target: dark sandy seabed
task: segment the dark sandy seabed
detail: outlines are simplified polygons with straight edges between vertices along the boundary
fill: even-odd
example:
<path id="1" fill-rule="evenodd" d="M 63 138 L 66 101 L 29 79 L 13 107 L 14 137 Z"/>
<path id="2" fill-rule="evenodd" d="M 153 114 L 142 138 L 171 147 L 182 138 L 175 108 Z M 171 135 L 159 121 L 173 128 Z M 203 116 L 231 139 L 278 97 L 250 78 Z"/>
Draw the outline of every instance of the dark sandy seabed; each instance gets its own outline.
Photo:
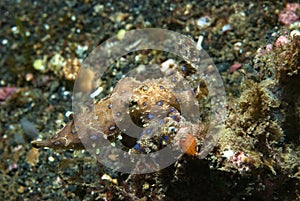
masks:
<path id="1" fill-rule="evenodd" d="M 300 30 L 299 17 L 294 23 L 286 24 L 280 20 L 279 15 L 291 1 L 189 1 L 126 1 L 122 2 L 114 1 L 71 0 L 61 1 L 17 1 L 1 0 L 0 5 L 0 178 L 0 200 L 186 200 L 236 201 L 241 200 L 300 200 L 300 157 L 300 123 L 299 37 L 291 37 L 289 33 Z M 187 35 L 197 41 L 199 36 L 203 36 L 202 46 L 213 59 L 223 80 L 228 99 L 229 114 L 228 127 L 213 152 L 202 160 L 185 155 L 174 165 L 155 173 L 140 175 L 121 174 L 100 166 L 88 152 L 71 150 L 36 149 L 30 144 L 33 140 L 50 138 L 68 122 L 68 111 L 72 111 L 72 93 L 75 77 L 81 62 L 95 47 L 107 39 L 123 32 L 141 28 L 163 28 Z M 107 93 L 129 68 L 147 62 L 148 54 L 155 58 L 155 53 L 145 52 L 136 53 L 143 59 L 133 60 L 113 66 L 107 75 L 103 94 Z M 284 47 L 274 48 L 280 35 L 286 37 L 287 41 Z M 273 48 L 266 53 L 265 49 L 268 44 L 273 44 Z M 293 11 L 295 16 L 300 16 L 300 8 Z M 108 175 L 108 179 L 103 179 L 104 174 Z"/>

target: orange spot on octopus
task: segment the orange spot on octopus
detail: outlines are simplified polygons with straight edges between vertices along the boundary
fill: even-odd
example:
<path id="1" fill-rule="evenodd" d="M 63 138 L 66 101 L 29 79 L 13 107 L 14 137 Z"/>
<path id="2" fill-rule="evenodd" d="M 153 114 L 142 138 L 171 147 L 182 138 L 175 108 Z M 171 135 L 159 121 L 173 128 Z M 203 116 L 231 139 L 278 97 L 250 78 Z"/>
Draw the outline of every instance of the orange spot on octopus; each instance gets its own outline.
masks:
<path id="1" fill-rule="evenodd" d="M 180 140 L 180 145 L 183 151 L 188 155 L 192 156 L 196 156 L 197 153 L 196 148 L 197 143 L 196 142 L 196 138 L 191 134 L 185 134 Z"/>

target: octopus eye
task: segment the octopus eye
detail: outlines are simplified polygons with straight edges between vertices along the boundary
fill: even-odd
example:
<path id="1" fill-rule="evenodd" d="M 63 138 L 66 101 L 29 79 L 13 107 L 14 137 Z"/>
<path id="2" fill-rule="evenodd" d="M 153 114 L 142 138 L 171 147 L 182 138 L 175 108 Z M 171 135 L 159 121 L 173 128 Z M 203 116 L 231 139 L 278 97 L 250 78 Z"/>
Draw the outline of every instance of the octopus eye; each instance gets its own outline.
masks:
<path id="1" fill-rule="evenodd" d="M 175 127 L 169 127 L 168 131 L 169 129 L 169 133 L 176 133 L 178 129 Z"/>

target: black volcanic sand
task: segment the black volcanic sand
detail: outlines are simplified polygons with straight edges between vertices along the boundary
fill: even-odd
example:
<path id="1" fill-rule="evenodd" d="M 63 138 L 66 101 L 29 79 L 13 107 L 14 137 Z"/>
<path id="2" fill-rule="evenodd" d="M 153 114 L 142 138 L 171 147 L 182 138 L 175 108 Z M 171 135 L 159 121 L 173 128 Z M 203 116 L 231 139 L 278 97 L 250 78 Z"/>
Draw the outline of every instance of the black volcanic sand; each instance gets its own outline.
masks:
<path id="1" fill-rule="evenodd" d="M 233 78 L 229 70 L 230 66 L 235 63 L 247 63 L 249 68 L 257 49 L 277 39 L 272 34 L 279 30 L 283 25 L 278 22 L 278 14 L 285 6 L 286 2 L 250 1 L 198 1 L 185 2 L 181 1 L 147 1 L 142 5 L 140 1 L 116 2 L 110 0 L 105 3 L 91 0 L 73 1 L 15 1 L 1 0 L 0 5 L 0 87 L 17 87 L 17 92 L 1 101 L 0 108 L 0 200 L 92 200 L 110 198 L 110 192 L 104 192 L 111 183 L 99 182 L 103 170 L 113 178 L 117 178 L 120 186 L 126 176 L 101 169 L 100 174 L 97 162 L 89 154 L 82 151 L 66 150 L 55 151 L 51 149 L 37 150 L 32 147 L 31 140 L 51 138 L 68 120 L 66 113 L 72 110 L 72 93 L 74 80 L 66 78 L 66 74 L 52 66 L 46 66 L 45 70 L 32 67 L 36 60 L 49 62 L 54 55 L 59 54 L 65 59 L 82 61 L 98 44 L 115 35 L 121 30 L 130 30 L 149 27 L 169 29 L 190 36 L 196 41 L 200 35 L 204 36 L 202 46 L 213 59 L 220 72 L 229 96 L 237 96 L 240 82 L 239 74 Z M 160 183 L 161 187 L 156 187 L 164 190 L 160 195 L 166 200 L 291 200 L 300 195 L 294 182 L 287 181 L 281 191 L 273 190 L 262 192 L 254 190 L 261 184 L 250 178 L 233 173 L 210 170 L 205 161 L 188 161 L 182 176 L 184 180 L 171 183 L 174 170 L 171 166 L 165 170 L 165 176 Z M 199 27 L 196 22 L 202 16 L 209 16 L 210 23 L 207 28 Z M 280 188 L 276 186 L 277 180 L 270 178 L 265 184 L 273 185 L 275 190 Z M 112 76 L 122 76 L 123 67 L 118 67 Z M 231 24 L 230 30 L 222 31 L 229 23 Z M 123 200 L 129 200 L 123 194 Z M 156 188 L 155 181 L 151 188 Z"/>

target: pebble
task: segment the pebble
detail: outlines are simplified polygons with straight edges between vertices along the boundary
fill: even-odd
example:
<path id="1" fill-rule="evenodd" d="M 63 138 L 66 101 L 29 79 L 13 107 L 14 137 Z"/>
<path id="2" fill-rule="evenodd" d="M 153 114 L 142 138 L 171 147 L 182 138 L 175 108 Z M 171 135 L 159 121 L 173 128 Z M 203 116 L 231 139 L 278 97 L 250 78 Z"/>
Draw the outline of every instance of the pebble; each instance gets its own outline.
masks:
<path id="1" fill-rule="evenodd" d="M 45 68 L 46 65 L 44 60 L 40 59 L 36 59 L 33 64 L 33 68 L 36 70 L 41 71 L 45 71 L 46 67 Z"/>
<path id="2" fill-rule="evenodd" d="M 49 162 L 54 162 L 55 160 L 55 158 L 51 156 L 48 157 Z"/>
<path id="3" fill-rule="evenodd" d="M 6 45 L 8 42 L 8 40 L 7 39 L 3 39 L 2 41 L 2 45 Z"/>
<path id="4" fill-rule="evenodd" d="M 33 148 L 29 151 L 29 152 L 27 156 L 27 161 L 31 166 L 35 166 L 39 161 L 39 157 L 40 153 L 39 154 L 39 149 Z"/>
<path id="5" fill-rule="evenodd" d="M 34 124 L 26 119 L 27 118 L 22 118 L 20 121 L 21 127 L 22 125 L 23 131 L 24 133 L 26 138 L 31 141 L 32 140 L 38 136 L 39 132 Z"/>
<path id="6" fill-rule="evenodd" d="M 196 21 L 197 26 L 202 29 L 207 27 L 211 25 L 212 21 L 212 19 L 208 16 L 204 16 L 200 18 Z"/>
<path id="7" fill-rule="evenodd" d="M 19 186 L 19 189 L 18 187 L 17 192 L 22 194 L 23 192 L 24 194 L 25 188 L 24 186 Z"/>
<path id="8" fill-rule="evenodd" d="M 118 39 L 121 40 L 125 37 L 126 31 L 127 30 L 122 29 L 118 31 L 117 36 Z"/>

